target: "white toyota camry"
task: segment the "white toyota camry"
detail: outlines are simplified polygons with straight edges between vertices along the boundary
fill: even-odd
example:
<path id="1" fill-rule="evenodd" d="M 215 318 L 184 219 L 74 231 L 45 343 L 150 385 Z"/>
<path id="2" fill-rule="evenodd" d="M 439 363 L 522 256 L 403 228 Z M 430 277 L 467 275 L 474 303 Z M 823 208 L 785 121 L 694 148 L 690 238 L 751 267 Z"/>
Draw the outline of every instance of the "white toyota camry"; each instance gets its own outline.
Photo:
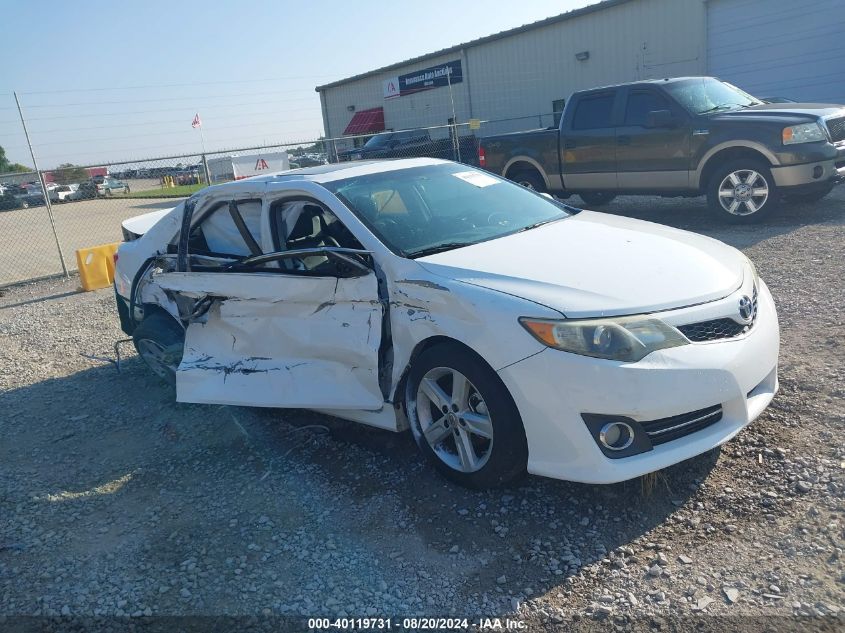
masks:
<path id="1" fill-rule="evenodd" d="M 310 408 L 396 432 L 410 428 L 422 452 L 448 479 L 481 488 L 507 482 L 525 472 L 589 483 L 614 483 L 663 468 L 724 444 L 761 413 L 777 392 L 778 324 L 772 297 L 750 261 L 737 250 L 713 239 L 651 223 L 575 209 L 483 171 L 447 161 L 412 159 L 319 166 L 208 187 L 172 210 L 124 222 L 125 241 L 118 250 L 115 285 L 121 324 L 152 371 L 175 384 L 177 400 L 184 402 Z"/>

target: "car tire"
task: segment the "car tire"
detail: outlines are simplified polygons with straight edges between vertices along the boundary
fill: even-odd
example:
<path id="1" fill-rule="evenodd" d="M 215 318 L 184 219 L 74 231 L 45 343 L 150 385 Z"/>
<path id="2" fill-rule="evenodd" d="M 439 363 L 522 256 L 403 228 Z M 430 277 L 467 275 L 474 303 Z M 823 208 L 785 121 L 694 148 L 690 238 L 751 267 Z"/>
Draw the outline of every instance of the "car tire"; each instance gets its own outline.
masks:
<path id="1" fill-rule="evenodd" d="M 817 202 L 829 194 L 833 189 L 833 184 L 828 187 L 825 187 L 816 191 L 804 193 L 788 193 L 784 195 L 785 200 L 790 202 L 805 203 Z"/>
<path id="2" fill-rule="evenodd" d="M 598 207 L 606 205 L 613 201 L 617 197 L 613 194 L 604 192 L 585 192 L 578 195 L 588 207 Z"/>
<path id="3" fill-rule="evenodd" d="M 406 384 L 405 397 L 406 410 L 414 437 L 423 454 L 445 478 L 464 487 L 479 489 L 498 487 L 512 482 L 525 474 L 528 456 L 527 441 L 519 411 L 501 379 L 482 359 L 459 345 L 446 343 L 434 346 L 423 352 L 412 364 Z M 456 379 L 466 386 L 460 393 L 455 393 Z"/>
<path id="4" fill-rule="evenodd" d="M 145 317 L 135 329 L 132 336 L 136 350 L 141 358 L 154 373 L 171 386 L 175 387 L 176 381 L 176 369 L 181 361 L 184 348 L 184 330 L 180 324 L 169 315 L 156 311 Z"/>
<path id="5" fill-rule="evenodd" d="M 537 172 L 525 170 L 526 171 L 520 171 L 512 175 L 509 179 L 518 184 L 529 189 L 531 189 L 539 193 L 543 193 L 547 192 L 547 188 L 541 176 Z"/>
<path id="6" fill-rule="evenodd" d="M 726 163 L 716 168 L 709 180 L 706 193 L 708 205 L 711 211 L 723 220 L 735 224 L 746 224 L 761 221 L 777 207 L 779 195 L 769 166 L 761 160 L 740 158 Z"/>

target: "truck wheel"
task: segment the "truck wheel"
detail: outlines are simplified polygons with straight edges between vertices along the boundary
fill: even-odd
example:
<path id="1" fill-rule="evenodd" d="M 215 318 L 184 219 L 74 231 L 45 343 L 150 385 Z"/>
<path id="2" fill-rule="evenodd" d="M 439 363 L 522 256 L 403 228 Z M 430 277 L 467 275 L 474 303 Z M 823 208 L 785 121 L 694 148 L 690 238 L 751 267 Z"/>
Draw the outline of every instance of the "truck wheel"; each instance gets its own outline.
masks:
<path id="1" fill-rule="evenodd" d="M 456 345 L 439 344 L 423 352 L 413 363 L 406 386 L 405 405 L 413 435 L 421 451 L 443 476 L 459 485 L 480 489 L 508 484 L 525 473 L 528 456 L 527 442 L 519 411 L 499 376 L 479 358 Z"/>
<path id="2" fill-rule="evenodd" d="M 777 206 L 778 192 L 768 165 L 757 159 L 737 159 L 718 167 L 712 175 L 707 186 L 707 199 L 709 208 L 721 218 L 732 223 L 748 223 L 760 221 Z"/>
<path id="3" fill-rule="evenodd" d="M 177 321 L 170 316 L 157 311 L 144 318 L 134 331 L 132 336 L 134 344 L 139 355 L 152 371 L 170 385 L 175 387 L 176 381 L 176 370 L 181 362 L 184 346 L 184 330 Z"/>
<path id="4" fill-rule="evenodd" d="M 578 194 L 584 202 L 584 203 L 592 207 L 607 205 L 615 199 L 615 194 L 613 194 L 602 192 L 586 192 Z"/>
<path id="5" fill-rule="evenodd" d="M 525 170 L 527 171 L 520 171 L 509 177 L 509 179 L 526 188 L 531 189 L 540 193 L 548 192 L 546 186 L 540 175 L 535 172 Z"/>

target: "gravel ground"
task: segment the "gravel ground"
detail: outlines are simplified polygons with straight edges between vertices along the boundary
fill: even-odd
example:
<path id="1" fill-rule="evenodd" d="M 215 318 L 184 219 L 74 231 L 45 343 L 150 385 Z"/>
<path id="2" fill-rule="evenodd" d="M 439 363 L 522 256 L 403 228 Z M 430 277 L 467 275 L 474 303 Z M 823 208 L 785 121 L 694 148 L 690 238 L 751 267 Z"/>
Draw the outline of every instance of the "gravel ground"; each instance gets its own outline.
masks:
<path id="1" fill-rule="evenodd" d="M 703 232 L 738 246 L 754 260 L 775 296 L 782 325 L 781 391 L 769 409 L 752 425 L 723 448 L 661 472 L 649 489 L 641 479 L 610 486 L 583 485 L 530 477 L 516 487 L 492 492 L 467 491 L 443 482 L 420 458 L 409 435 L 384 432 L 308 412 L 178 404 L 128 347 L 121 374 L 107 360 L 120 333 L 111 292 L 77 293 L 77 280 L 42 282 L 3 290 L 0 308 L 0 615 L 309 615 L 370 616 L 447 615 L 518 618 L 530 631 L 578 621 L 580 627 L 632 624 L 675 616 L 692 629 L 699 615 L 731 617 L 755 630 L 783 621 L 795 631 L 795 616 L 816 616 L 812 625 L 829 631 L 845 626 L 845 445 L 841 437 L 845 416 L 845 281 L 845 190 L 845 186 L 821 202 L 783 210 L 764 226 L 734 227 L 713 224 L 701 200 L 621 198 L 607 210 Z"/>

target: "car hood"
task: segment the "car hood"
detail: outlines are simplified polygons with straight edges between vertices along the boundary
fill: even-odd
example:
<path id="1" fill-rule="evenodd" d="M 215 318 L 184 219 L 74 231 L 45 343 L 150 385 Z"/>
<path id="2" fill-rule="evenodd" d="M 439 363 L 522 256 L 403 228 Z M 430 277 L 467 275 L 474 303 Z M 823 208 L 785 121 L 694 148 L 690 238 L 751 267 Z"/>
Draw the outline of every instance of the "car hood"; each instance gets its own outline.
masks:
<path id="1" fill-rule="evenodd" d="M 626 315 L 659 311 L 693 305 L 723 298 L 741 286 L 747 260 L 739 251 L 714 239 L 652 223 L 600 213 L 585 211 L 569 218 L 505 237 L 421 258 L 416 261 L 430 273 L 524 298 L 557 310 L 571 318 Z"/>
<path id="2" fill-rule="evenodd" d="M 788 104 L 764 104 L 738 110 L 714 113 L 711 118 L 717 120 L 733 120 L 737 119 L 748 120 L 757 119 L 781 121 L 787 119 L 802 121 L 828 117 L 834 115 L 845 115 L 845 106 L 833 104 L 799 103 L 790 103 Z"/>

